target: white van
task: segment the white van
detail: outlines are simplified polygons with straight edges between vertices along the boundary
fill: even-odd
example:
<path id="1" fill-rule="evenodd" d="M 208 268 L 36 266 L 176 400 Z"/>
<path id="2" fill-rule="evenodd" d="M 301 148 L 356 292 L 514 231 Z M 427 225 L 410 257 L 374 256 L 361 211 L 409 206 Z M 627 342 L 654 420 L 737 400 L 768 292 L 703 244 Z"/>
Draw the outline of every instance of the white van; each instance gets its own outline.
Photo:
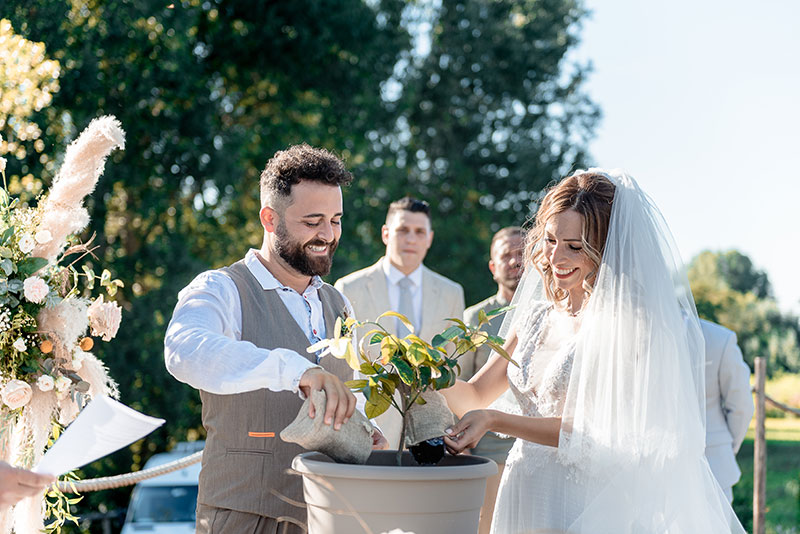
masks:
<path id="1" fill-rule="evenodd" d="M 195 514 L 198 491 L 198 480 L 201 464 L 196 463 L 185 468 L 137 483 L 133 491 L 121 534 L 187 534 L 195 532 Z M 146 469 L 177 460 L 203 449 L 204 441 L 178 443 L 172 451 L 155 455 L 148 460 L 144 467 Z"/>

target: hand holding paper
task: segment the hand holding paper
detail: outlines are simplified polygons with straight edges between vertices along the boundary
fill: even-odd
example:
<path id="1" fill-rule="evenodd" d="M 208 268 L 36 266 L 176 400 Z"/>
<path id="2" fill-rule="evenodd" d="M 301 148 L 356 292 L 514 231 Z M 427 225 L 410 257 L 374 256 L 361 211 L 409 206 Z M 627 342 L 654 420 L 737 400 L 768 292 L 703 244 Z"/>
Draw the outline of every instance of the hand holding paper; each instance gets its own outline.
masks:
<path id="1" fill-rule="evenodd" d="M 165 420 L 144 415 L 106 396 L 98 396 L 89 403 L 55 443 L 45 454 L 40 462 L 32 471 L 38 473 L 60 475 L 99 459 L 145 436 L 163 424 Z"/>

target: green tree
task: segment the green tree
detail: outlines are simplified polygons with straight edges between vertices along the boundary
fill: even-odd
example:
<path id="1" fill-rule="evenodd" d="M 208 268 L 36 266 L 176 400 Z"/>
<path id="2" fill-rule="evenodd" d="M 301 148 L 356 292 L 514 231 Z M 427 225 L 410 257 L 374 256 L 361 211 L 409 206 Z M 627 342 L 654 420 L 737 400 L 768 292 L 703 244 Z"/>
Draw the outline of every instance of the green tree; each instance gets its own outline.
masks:
<path id="1" fill-rule="evenodd" d="M 333 149 L 344 157 L 357 179 L 345 196 L 345 230 L 330 279 L 373 262 L 381 252 L 380 229 L 388 202 L 409 193 L 428 199 L 434 206 L 435 243 L 427 264 L 464 284 L 469 302 L 477 300 L 495 289 L 484 266 L 492 233 L 499 227 L 524 221 L 535 207 L 543 186 L 585 162 L 584 147 L 600 114 L 581 89 L 587 68 L 567 63 L 566 54 L 576 43 L 583 10 L 577 0 L 407 2 L 402 0 L 299 0 L 287 3 L 246 0 L 68 0 L 5 0 L 4 11 L 18 35 L 46 45 L 46 56 L 62 66 L 52 104 L 29 116 L 41 131 L 42 150 L 29 148 L 8 171 L 16 181 L 28 175 L 51 181 L 64 147 L 95 115 L 116 114 L 127 131 L 127 150 L 114 155 L 89 205 L 98 260 L 125 281 L 123 325 L 118 338 L 97 348 L 120 383 L 123 401 L 152 415 L 165 417 L 169 424 L 145 440 L 86 469 L 86 476 L 113 474 L 139 468 L 151 454 L 185 438 L 201 437 L 199 395 L 167 375 L 163 363 L 163 334 L 180 290 L 196 273 L 237 260 L 248 247 L 261 244 L 257 179 L 269 156 L 282 147 L 303 141 Z M 78 511 L 123 507 L 128 492 L 91 494 Z M 27 146 L 6 124 L 0 131 L 10 141 Z M 425 24 L 430 24 L 430 50 L 425 50 Z M 424 36 L 412 43 L 411 33 Z"/>
<path id="2" fill-rule="evenodd" d="M 469 305 L 497 290 L 486 265 L 492 233 L 504 226 L 524 223 L 535 209 L 543 187 L 586 162 L 585 146 L 600 113 L 582 89 L 587 68 L 567 62 L 567 52 L 577 43 L 579 22 L 584 13 L 579 2 L 568 0 L 443 0 L 438 10 L 423 1 L 405 13 L 411 27 L 424 28 L 430 23 L 430 52 L 422 53 L 428 34 L 422 31 L 420 46 L 404 55 L 383 90 L 390 109 L 397 109 L 396 121 L 368 133 L 373 155 L 357 168 L 360 177 L 348 195 L 348 218 L 358 221 L 345 235 L 349 251 L 346 258 L 337 257 L 336 275 L 371 263 L 383 252 L 380 231 L 388 202 L 410 193 L 432 202 L 435 239 L 426 264 L 463 284 Z"/>
<path id="3" fill-rule="evenodd" d="M 749 257 L 735 250 L 724 252 L 704 251 L 694 258 L 689 267 L 689 278 L 699 315 L 703 318 L 723 325 L 736 332 L 746 361 L 752 367 L 754 358 L 758 356 L 767 357 L 769 374 L 779 371 L 800 372 L 800 322 L 796 316 L 781 312 L 773 298 L 768 276 L 754 267 Z"/>
<path id="4" fill-rule="evenodd" d="M 165 417 L 170 423 L 143 441 L 84 470 L 88 476 L 125 472 L 140 467 L 150 454 L 188 436 L 198 436 L 200 416 L 198 392 L 170 378 L 163 365 L 163 334 L 179 291 L 199 271 L 236 260 L 247 247 L 260 244 L 261 231 L 258 221 L 258 176 L 268 157 L 278 149 L 301 141 L 334 148 L 352 163 L 364 158 L 365 132 L 385 115 L 378 85 L 390 75 L 399 52 L 408 46 L 408 36 L 398 23 L 403 3 L 391 0 L 366 3 L 359 0 L 276 2 L 242 1 L 88 1 L 6 1 L 4 13 L 21 36 L 45 43 L 47 55 L 61 63 L 60 89 L 50 106 L 30 117 L 42 128 L 46 152 L 55 155 L 91 118 L 105 113 L 117 115 L 127 132 L 127 150 L 113 158 L 90 203 L 98 260 L 128 284 L 121 297 L 125 310 L 123 328 L 114 342 L 97 349 L 120 383 L 123 401 L 150 414 Z M 49 182 L 55 169 L 54 162 L 44 162 L 31 151 L 10 173 L 22 176 L 30 173 Z M 128 492 L 91 494 L 81 510 L 124 507 Z M 23 143 L 6 127 L 4 137 Z"/>

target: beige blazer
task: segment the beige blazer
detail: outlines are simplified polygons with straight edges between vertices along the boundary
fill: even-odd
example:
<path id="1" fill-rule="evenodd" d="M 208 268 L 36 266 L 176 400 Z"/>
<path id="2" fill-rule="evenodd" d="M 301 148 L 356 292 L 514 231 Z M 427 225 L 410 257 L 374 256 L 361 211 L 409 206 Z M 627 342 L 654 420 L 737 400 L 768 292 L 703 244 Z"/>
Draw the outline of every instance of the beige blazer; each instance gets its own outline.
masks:
<path id="1" fill-rule="evenodd" d="M 750 389 L 750 371 L 737 344 L 736 334 L 730 330 L 714 323 L 700 320 L 705 342 L 706 356 L 706 456 L 712 471 L 730 499 L 732 495 L 731 488 L 739 480 L 741 473 L 734 457 L 744 438 L 754 411 L 753 399 Z"/>
<path id="2" fill-rule="evenodd" d="M 423 266 L 422 287 L 422 308 L 421 327 L 417 335 L 429 342 L 434 335 L 440 333 L 451 324 L 446 321 L 447 318 L 461 318 L 464 310 L 464 294 L 461 285 Z M 357 319 L 374 321 L 378 316 L 390 308 L 387 282 L 382 263 L 386 258 L 382 258 L 373 265 L 350 274 L 336 281 L 334 287 L 344 294 L 351 303 Z M 399 446 L 401 419 L 395 409 L 390 408 L 387 412 L 375 419 L 393 449 Z M 396 334 L 396 320 L 392 318 L 383 318 L 379 323 L 389 331 Z"/>

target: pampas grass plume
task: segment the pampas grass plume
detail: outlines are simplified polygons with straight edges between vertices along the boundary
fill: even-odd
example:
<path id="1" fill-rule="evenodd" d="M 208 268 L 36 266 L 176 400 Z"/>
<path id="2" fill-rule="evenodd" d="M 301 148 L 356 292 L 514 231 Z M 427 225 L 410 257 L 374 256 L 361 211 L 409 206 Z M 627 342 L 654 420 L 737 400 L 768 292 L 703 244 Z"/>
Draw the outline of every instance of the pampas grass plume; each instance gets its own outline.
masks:
<path id="1" fill-rule="evenodd" d="M 50 242 L 37 245 L 31 255 L 53 261 L 66 245 L 66 236 L 83 230 L 89 222 L 88 214 L 82 206 L 84 198 L 93 191 L 104 169 L 106 159 L 112 150 L 125 148 L 125 134 L 118 120 L 112 116 L 103 116 L 92 121 L 76 140 L 71 143 L 67 149 L 64 161 L 54 180 L 48 196 L 44 202 L 43 217 L 37 230 L 48 230 L 53 238 Z"/>

